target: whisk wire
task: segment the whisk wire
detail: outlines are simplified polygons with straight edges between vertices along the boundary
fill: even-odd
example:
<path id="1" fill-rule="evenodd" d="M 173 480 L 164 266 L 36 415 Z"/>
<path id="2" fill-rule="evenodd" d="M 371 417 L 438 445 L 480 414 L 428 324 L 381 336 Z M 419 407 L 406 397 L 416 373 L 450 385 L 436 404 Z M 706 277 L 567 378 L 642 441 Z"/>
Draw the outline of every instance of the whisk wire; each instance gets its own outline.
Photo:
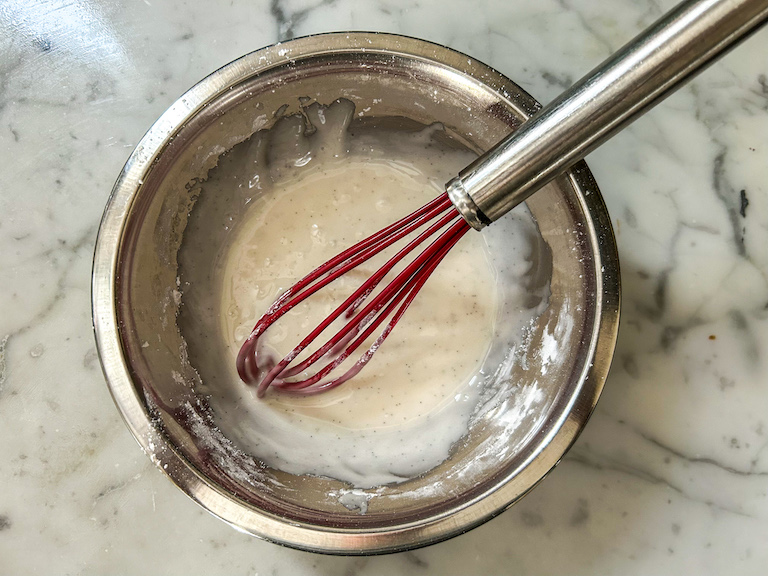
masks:
<path id="1" fill-rule="evenodd" d="M 282 294 L 259 320 L 243 345 L 237 359 L 238 374 L 245 383 L 258 384 L 257 395 L 262 397 L 270 386 L 295 393 L 314 394 L 338 386 L 358 373 L 384 341 L 441 260 L 469 228 L 448 199 L 447 194 L 443 194 L 414 212 L 350 247 L 311 272 Z M 438 218 L 409 242 L 372 275 L 290 352 L 261 376 L 271 359 L 259 363 L 258 340 L 269 327 L 291 309 L 321 289 L 399 240 Z M 318 383 L 350 356 L 394 311 L 394 316 L 369 348 L 350 369 L 340 376 L 329 381 Z M 391 270 L 416 248 L 443 228 L 447 228 L 362 309 L 358 310 Z M 314 340 L 345 312 L 349 322 L 310 356 L 295 366 L 289 366 Z M 288 379 L 305 371 L 326 355 L 339 352 L 329 363 L 307 378 L 294 381 Z"/>

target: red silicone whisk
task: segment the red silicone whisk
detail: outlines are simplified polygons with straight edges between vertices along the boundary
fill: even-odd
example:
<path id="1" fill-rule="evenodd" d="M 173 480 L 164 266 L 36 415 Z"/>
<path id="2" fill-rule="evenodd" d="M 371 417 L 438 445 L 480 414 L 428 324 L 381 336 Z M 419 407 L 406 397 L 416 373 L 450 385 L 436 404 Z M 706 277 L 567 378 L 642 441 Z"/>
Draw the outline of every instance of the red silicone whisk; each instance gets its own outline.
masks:
<path id="1" fill-rule="evenodd" d="M 479 229 L 502 216 L 672 92 L 768 21 L 767 0 L 691 0 L 681 3 L 528 120 L 519 129 L 467 167 L 447 185 L 447 193 L 333 258 L 281 295 L 258 322 L 238 354 L 237 369 L 245 383 L 257 385 L 259 397 L 271 386 L 294 393 L 313 394 L 334 388 L 356 375 L 372 357 L 444 256 L 471 227 Z M 323 287 L 409 234 L 417 234 L 284 358 L 273 365 L 260 357 L 259 339 L 270 326 L 292 308 Z M 347 322 L 332 338 L 293 366 L 299 355 L 334 321 L 343 314 Z M 326 378 L 386 321 L 384 329 L 353 366 L 340 376 Z M 429 242 L 381 291 L 373 292 L 391 270 L 407 256 Z"/>

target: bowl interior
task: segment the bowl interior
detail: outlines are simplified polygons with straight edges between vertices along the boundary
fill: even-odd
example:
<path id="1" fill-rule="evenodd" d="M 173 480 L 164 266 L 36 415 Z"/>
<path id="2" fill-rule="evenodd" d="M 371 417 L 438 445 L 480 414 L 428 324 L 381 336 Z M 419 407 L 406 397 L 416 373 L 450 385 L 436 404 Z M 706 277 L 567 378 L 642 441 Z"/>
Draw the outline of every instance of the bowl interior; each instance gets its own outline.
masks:
<path id="1" fill-rule="evenodd" d="M 541 234 L 541 254 L 550 282 L 550 302 L 529 332 L 527 353 L 512 368 L 512 375 L 445 462 L 425 474 L 402 483 L 362 491 L 330 478 L 291 475 L 268 467 L 238 449 L 216 423 L 205 396 L 197 393 L 195 364 L 178 329 L 178 254 L 201 181 L 224 152 L 285 116 L 299 114 L 309 101 L 327 105 L 342 97 L 354 103 L 361 122 L 410 125 L 440 122 L 453 139 L 477 153 L 488 149 L 538 109 L 535 101 L 510 81 L 466 56 L 420 41 L 384 35 L 313 36 L 248 55 L 201 82 L 152 128 L 132 157 L 117 184 L 102 227 L 95 271 L 94 312 L 104 366 L 115 398 L 141 444 L 188 494 L 219 516 L 242 529 L 272 540 L 314 550 L 355 553 L 388 551 L 422 545 L 461 532 L 503 510 L 537 483 L 559 460 L 578 434 L 597 401 L 612 354 L 618 311 L 618 265 L 610 225 L 596 186 L 584 163 L 535 194 L 527 204 Z M 97 286 L 99 253 L 114 252 L 104 266 L 109 280 Z M 115 326 L 107 327 L 99 308 L 111 307 Z M 490 243 L 493 250 L 505 250 L 504 234 L 497 234 Z M 115 351 L 108 351 L 108 338 L 114 338 Z"/>

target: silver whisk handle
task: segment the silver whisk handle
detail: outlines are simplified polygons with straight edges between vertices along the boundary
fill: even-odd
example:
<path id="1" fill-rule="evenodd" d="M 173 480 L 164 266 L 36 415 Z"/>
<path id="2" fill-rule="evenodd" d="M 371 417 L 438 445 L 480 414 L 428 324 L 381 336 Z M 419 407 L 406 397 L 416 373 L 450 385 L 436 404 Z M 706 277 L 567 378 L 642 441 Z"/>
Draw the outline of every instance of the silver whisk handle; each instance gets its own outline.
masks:
<path id="1" fill-rule="evenodd" d="M 768 0 L 689 0 L 681 3 L 524 123 L 520 128 L 463 170 L 446 186 L 449 196 L 469 224 L 478 230 L 496 220 L 670 94 L 768 21 Z"/>

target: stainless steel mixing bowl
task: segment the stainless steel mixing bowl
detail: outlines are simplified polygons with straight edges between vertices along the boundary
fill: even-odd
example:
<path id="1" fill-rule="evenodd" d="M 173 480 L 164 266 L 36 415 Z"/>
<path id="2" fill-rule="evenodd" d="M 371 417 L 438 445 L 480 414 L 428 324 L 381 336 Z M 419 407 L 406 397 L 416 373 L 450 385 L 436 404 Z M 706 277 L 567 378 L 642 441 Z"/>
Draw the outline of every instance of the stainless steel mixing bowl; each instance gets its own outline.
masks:
<path id="1" fill-rule="evenodd" d="M 597 187 L 586 165 L 582 162 L 526 202 L 552 255 L 551 297 L 547 308 L 530 331 L 526 364 L 514 367 L 511 385 L 523 388 L 535 379 L 542 393 L 535 410 L 522 413 L 512 397 L 476 419 L 449 459 L 435 469 L 405 482 L 359 492 L 334 479 L 286 474 L 240 452 L 216 425 L 204 398 L 196 393 L 186 348 L 175 321 L 178 309 L 177 258 L 196 184 L 224 152 L 286 114 L 298 112 L 306 97 L 325 105 L 341 97 L 351 100 L 366 119 L 404 118 L 423 124 L 439 122 L 458 140 L 476 152 L 485 151 L 539 109 L 538 103 L 511 81 L 476 60 L 447 48 L 415 39 L 384 34 L 354 33 L 309 36 L 248 54 L 219 70 L 188 91 L 152 126 L 131 155 L 117 181 L 105 212 L 95 251 L 93 274 L 93 320 L 102 366 L 116 404 L 144 451 L 193 500 L 235 527 L 268 540 L 311 551 L 347 554 L 368 554 L 403 550 L 433 543 L 461 533 L 497 515 L 535 486 L 557 463 L 577 437 L 594 408 L 606 378 L 617 335 L 620 293 L 617 252 L 608 216 Z M 340 494 L 350 494 L 365 506 L 345 506 Z M 510 410 L 517 410 L 515 428 L 509 428 Z"/>

